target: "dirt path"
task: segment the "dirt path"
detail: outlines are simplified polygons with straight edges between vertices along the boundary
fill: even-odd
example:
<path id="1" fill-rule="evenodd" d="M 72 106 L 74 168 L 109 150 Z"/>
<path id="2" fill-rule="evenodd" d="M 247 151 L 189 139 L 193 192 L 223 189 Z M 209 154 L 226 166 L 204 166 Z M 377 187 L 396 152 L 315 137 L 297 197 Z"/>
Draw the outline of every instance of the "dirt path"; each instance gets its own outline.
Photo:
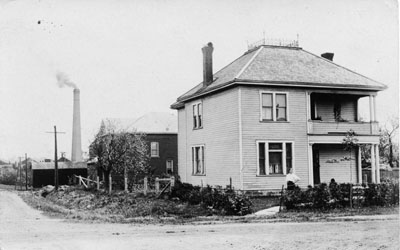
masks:
<path id="1" fill-rule="evenodd" d="M 265 249 L 398 249 L 399 243 L 399 220 L 391 220 L 317 223 L 257 223 L 202 225 L 143 225 L 71 223 L 56 219 L 49 219 L 27 205 L 13 192 L 0 190 L 0 250 L 24 249 L 158 249 L 250 249 L 260 250 Z"/>

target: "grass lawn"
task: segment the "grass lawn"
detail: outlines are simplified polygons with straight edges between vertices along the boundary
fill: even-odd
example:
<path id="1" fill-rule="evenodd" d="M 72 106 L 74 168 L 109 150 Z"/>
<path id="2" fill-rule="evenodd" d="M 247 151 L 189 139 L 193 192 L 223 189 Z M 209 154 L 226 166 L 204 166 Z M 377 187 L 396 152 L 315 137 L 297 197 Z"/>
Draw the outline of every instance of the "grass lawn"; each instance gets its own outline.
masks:
<path id="1" fill-rule="evenodd" d="M 190 205 L 187 203 L 165 199 L 157 199 L 153 194 L 146 197 L 140 194 L 126 194 L 122 192 L 118 192 L 111 195 L 99 192 L 91 192 L 73 188 L 49 194 L 46 198 L 42 197 L 36 192 L 18 192 L 24 201 L 34 208 L 43 211 L 46 215 L 61 218 L 76 220 L 118 223 L 168 223 L 172 224 L 193 223 L 215 223 L 216 221 L 231 222 L 245 222 L 268 221 L 272 222 L 283 221 L 293 222 L 306 221 L 326 221 L 332 218 L 338 217 L 360 215 L 395 214 L 399 214 L 399 207 L 378 207 L 358 208 L 352 209 L 348 208 L 329 210 L 324 212 L 308 210 L 308 211 L 283 211 L 274 215 L 266 217 L 246 216 L 224 216 L 208 210 L 198 205 Z M 253 206 L 253 212 L 274 206 L 279 205 L 279 197 L 259 197 L 251 199 Z"/>

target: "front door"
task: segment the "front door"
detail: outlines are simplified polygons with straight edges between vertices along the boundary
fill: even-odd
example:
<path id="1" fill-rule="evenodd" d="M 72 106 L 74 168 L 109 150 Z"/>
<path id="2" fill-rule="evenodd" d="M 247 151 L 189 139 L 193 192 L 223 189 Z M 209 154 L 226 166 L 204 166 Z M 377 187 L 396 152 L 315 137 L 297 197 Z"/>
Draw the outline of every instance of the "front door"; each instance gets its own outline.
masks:
<path id="1" fill-rule="evenodd" d="M 313 171 L 314 181 L 314 185 L 319 184 L 320 184 L 320 171 L 319 154 L 319 149 L 315 147 L 313 147 Z"/>

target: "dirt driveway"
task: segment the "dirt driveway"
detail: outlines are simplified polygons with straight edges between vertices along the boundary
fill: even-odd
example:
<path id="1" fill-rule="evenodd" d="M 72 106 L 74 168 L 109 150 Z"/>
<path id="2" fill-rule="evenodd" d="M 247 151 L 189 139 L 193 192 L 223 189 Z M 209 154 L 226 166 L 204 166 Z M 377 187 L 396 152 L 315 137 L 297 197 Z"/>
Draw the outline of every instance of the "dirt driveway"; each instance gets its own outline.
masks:
<path id="1" fill-rule="evenodd" d="M 399 220 L 386 220 L 316 223 L 254 223 L 232 224 L 196 225 L 143 225 L 121 224 L 101 224 L 73 223 L 45 217 L 39 212 L 29 207 L 18 197 L 16 193 L 0 189 L 0 250 L 19 249 L 150 249 L 208 249 L 329 249 L 398 249 L 399 243 Z"/>

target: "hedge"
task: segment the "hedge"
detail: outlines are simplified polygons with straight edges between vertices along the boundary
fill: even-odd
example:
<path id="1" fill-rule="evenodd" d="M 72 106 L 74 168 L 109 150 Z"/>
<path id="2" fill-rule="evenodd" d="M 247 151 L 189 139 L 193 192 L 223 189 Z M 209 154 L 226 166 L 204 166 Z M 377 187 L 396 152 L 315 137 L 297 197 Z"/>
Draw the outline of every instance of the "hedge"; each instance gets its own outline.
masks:
<path id="1" fill-rule="evenodd" d="M 224 215 L 243 215 L 250 214 L 252 205 L 250 199 L 246 196 L 241 194 L 237 194 L 233 189 L 225 189 L 227 190 L 213 188 L 209 186 L 203 188 L 186 183 L 182 183 L 178 181 L 175 185 L 171 193 L 171 198 L 178 198 L 182 201 L 188 202 L 189 204 L 196 205 L 200 205 L 205 208 L 209 209 L 212 213 Z"/>
<path id="2" fill-rule="evenodd" d="M 283 202 L 287 210 L 298 209 L 313 209 L 322 210 L 347 207 L 351 204 L 354 206 L 394 206 L 399 204 L 399 182 L 387 182 L 379 184 L 368 184 L 368 185 L 351 189 L 355 185 L 346 183 L 340 184 L 330 182 L 329 187 L 326 183 L 322 183 L 313 187 L 309 186 L 306 190 L 301 190 L 298 186 L 293 190 L 286 190 L 283 196 Z"/>

